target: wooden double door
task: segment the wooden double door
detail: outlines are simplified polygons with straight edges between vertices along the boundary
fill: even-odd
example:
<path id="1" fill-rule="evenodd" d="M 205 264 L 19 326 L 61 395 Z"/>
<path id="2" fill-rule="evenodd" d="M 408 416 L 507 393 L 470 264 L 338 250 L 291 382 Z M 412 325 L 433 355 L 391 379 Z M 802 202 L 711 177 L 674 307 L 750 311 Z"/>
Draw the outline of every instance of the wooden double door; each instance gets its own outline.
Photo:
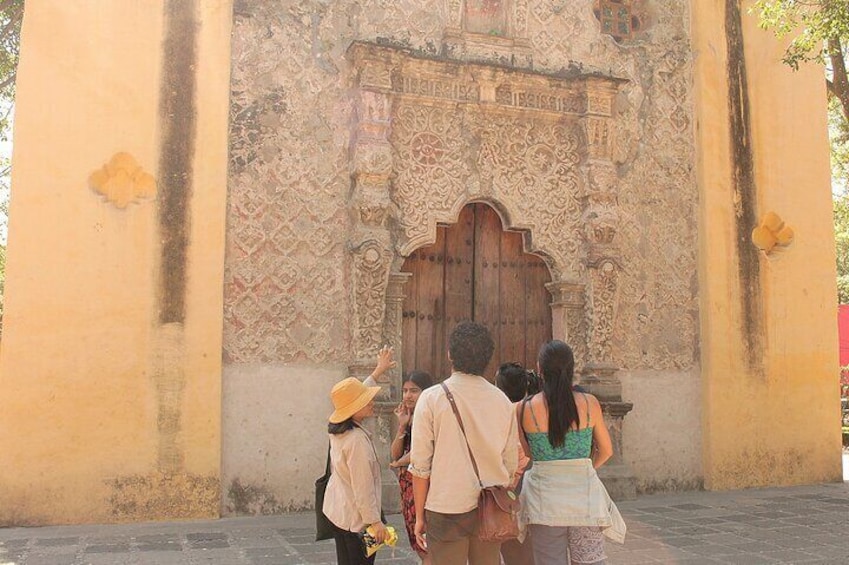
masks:
<path id="1" fill-rule="evenodd" d="M 540 257 L 522 252 L 522 234 L 503 230 L 500 218 L 494 209 L 483 203 L 472 203 L 463 208 L 456 224 L 438 227 L 436 244 L 416 250 L 406 259 L 402 271 L 411 273 L 402 319 L 403 343 L 402 359 L 404 371 L 424 370 L 440 381 L 450 375 L 450 363 L 447 357 L 447 341 L 453 327 L 462 320 L 473 320 L 488 326 L 495 343 L 495 352 L 484 376 L 492 380 L 499 363 L 516 362 L 533 369 L 540 345 L 551 338 L 550 296 L 544 285 L 551 280 L 548 269 Z"/>

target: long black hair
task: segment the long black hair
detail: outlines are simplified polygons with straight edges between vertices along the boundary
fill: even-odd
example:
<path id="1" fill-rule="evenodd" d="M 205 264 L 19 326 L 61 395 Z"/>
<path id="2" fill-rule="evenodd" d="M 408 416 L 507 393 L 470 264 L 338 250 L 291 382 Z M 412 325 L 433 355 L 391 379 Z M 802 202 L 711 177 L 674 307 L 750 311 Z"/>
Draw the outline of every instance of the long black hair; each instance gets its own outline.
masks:
<path id="1" fill-rule="evenodd" d="M 433 385 L 433 380 L 430 374 L 424 371 L 420 371 L 416 370 L 411 372 L 403 377 L 402 384 L 410 381 L 412 382 L 423 391 Z"/>
<path id="2" fill-rule="evenodd" d="M 538 361 L 543 379 L 543 388 L 548 406 L 548 437 L 550 444 L 554 447 L 563 447 L 565 440 L 565 434 L 574 426 L 579 427 L 580 423 L 577 407 L 572 389 L 574 377 L 574 355 L 571 348 L 561 340 L 552 340 L 543 345 L 538 356 Z"/>
<path id="3" fill-rule="evenodd" d="M 519 363 L 513 362 L 501 364 L 497 371 L 495 381 L 496 386 L 505 393 L 512 403 L 519 402 L 528 394 L 531 376 Z"/>

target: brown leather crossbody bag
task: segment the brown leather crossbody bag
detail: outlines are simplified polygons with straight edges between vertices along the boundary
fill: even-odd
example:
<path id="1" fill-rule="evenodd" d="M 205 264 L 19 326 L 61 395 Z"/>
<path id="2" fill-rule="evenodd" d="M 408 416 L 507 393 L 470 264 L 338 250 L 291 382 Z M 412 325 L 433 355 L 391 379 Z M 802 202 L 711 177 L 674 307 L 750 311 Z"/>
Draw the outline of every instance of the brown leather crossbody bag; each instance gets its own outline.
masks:
<path id="1" fill-rule="evenodd" d="M 478 538 L 485 542 L 501 542 L 517 538 L 519 534 L 518 520 L 519 506 L 518 498 L 514 492 L 507 487 L 501 486 L 484 487 L 482 482 L 477 464 L 466 435 L 462 419 L 456 405 L 453 395 L 445 384 L 441 383 L 463 434 L 474 470 L 481 489 L 478 501 L 479 529 Z"/>

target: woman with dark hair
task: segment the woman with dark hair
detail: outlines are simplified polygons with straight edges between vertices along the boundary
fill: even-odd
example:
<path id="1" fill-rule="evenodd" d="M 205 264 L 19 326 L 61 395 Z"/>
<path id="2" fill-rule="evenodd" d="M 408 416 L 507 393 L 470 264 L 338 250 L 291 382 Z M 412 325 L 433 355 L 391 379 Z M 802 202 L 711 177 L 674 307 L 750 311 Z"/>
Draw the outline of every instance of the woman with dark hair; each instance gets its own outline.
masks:
<path id="1" fill-rule="evenodd" d="M 538 355 L 538 369 L 544 382 L 542 392 L 526 399 L 518 406 L 521 431 L 534 464 L 526 473 L 521 494 L 523 505 L 523 522 L 528 525 L 536 565 L 562 564 L 567 553 L 571 564 L 605 564 L 604 535 L 620 542 L 624 540 L 624 523 L 595 472 L 612 456 L 612 445 L 599 402 L 594 396 L 573 389 L 575 358 L 570 347 L 562 341 L 554 340 L 543 345 Z"/>
<path id="2" fill-rule="evenodd" d="M 539 392 L 536 375 L 526 369 L 518 363 L 514 362 L 500 364 L 494 380 L 496 385 L 516 406 L 528 396 Z M 503 542 L 500 549 L 503 565 L 534 565 L 533 553 L 531 543 L 527 537 L 523 540 L 510 540 Z M 530 458 L 526 455 L 522 442 L 517 445 L 518 451 L 518 467 L 510 487 L 516 492 L 520 492 L 523 475 L 530 464 Z"/>
<path id="3" fill-rule="evenodd" d="M 398 471 L 398 475 L 404 520 L 411 547 L 419 556 L 424 565 L 429 565 L 431 561 L 426 549 L 420 546 L 417 541 L 414 530 L 415 524 L 415 509 L 412 485 L 412 477 L 407 469 L 410 462 L 411 436 L 411 422 L 416 403 L 422 391 L 433 385 L 432 377 L 428 373 L 421 371 L 413 371 L 404 377 L 402 388 L 402 401 L 395 410 L 395 414 L 398 420 L 398 431 L 390 446 L 390 450 L 392 462 L 390 466 Z"/>
<path id="4" fill-rule="evenodd" d="M 326 488 L 322 511 L 335 527 L 334 537 L 336 545 L 337 561 L 339 565 L 374 565 L 375 554 L 367 558 L 358 534 L 371 525 L 377 542 L 383 542 L 388 534 L 381 518 L 381 469 L 370 434 L 362 426 L 363 420 L 374 415 L 374 398 L 381 388 L 367 386 L 353 376 L 336 383 L 331 392 L 331 399 L 335 410 L 329 417 L 328 431 L 330 438 L 330 461 L 332 472 Z"/>

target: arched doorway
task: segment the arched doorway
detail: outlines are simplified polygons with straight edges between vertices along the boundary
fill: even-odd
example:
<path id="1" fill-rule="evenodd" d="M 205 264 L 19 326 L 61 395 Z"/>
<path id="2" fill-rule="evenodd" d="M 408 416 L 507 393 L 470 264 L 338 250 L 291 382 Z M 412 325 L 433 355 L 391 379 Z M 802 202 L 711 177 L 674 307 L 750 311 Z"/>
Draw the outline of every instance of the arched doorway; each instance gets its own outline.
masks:
<path id="1" fill-rule="evenodd" d="M 549 269 L 540 257 L 522 252 L 522 234 L 503 230 L 500 217 L 494 209 L 484 203 L 472 203 L 463 208 L 455 225 L 437 227 L 437 241 L 433 245 L 416 250 L 405 261 L 402 271 L 412 273 L 402 315 L 403 349 L 402 355 L 404 371 L 425 370 L 441 381 L 450 374 L 450 364 L 447 358 L 447 339 L 453 327 L 461 320 L 474 320 L 487 326 L 492 333 L 496 350 L 484 376 L 492 379 L 499 363 L 514 361 L 533 368 L 540 345 L 551 338 L 550 298 L 544 285 L 550 281 Z"/>

